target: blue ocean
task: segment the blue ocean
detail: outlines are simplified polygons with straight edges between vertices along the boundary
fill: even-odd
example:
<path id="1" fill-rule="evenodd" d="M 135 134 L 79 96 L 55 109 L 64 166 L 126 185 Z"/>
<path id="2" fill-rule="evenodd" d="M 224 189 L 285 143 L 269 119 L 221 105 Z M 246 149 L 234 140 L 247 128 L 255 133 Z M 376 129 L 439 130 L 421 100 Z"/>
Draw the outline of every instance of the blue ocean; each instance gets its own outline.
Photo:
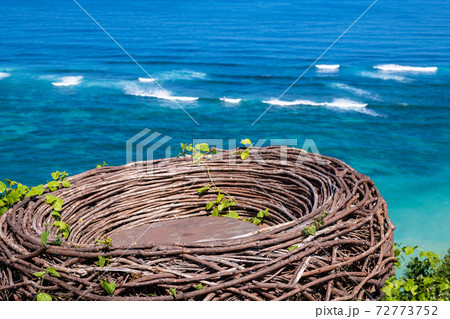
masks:
<path id="1" fill-rule="evenodd" d="M 175 157 L 181 142 L 190 142 L 194 139 L 239 139 L 247 137 L 253 140 L 294 139 L 300 148 L 305 140 L 312 140 L 321 154 L 338 158 L 372 178 L 387 201 L 391 218 L 396 226 L 395 241 L 404 244 L 416 244 L 423 248 L 443 253 L 450 243 L 449 221 L 450 205 L 450 60 L 450 2 L 442 0 L 347 0 L 333 1 L 315 0 L 293 1 L 195 1 L 52 0 L 0 0 L 0 97 L 1 113 L 0 176 L 32 185 L 48 182 L 52 171 L 65 170 L 73 175 L 93 168 L 104 161 L 110 165 L 120 165 L 126 162 L 126 141 L 145 128 L 169 137 Z M 154 156 L 165 157 L 162 150 Z"/>

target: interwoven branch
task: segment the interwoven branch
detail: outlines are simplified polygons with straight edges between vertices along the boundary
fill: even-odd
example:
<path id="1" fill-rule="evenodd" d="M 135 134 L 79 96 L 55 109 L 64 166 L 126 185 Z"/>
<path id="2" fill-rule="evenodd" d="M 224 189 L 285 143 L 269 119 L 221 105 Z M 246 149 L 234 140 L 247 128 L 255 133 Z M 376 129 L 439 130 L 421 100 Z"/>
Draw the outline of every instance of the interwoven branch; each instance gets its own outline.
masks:
<path id="1" fill-rule="evenodd" d="M 205 166 L 193 164 L 189 158 L 175 158 L 128 164 L 123 166 L 97 168 L 69 178 L 72 187 L 51 193 L 63 199 L 62 220 L 71 226 L 70 236 L 62 246 L 43 246 L 40 239 L 46 223 L 52 223 L 51 208 L 42 197 L 26 198 L 0 217 L 0 300 L 25 300 L 34 298 L 40 287 L 40 279 L 32 274 L 48 267 L 54 267 L 62 277 L 46 276 L 41 290 L 59 300 L 175 300 L 169 288 L 176 288 L 176 299 L 183 300 L 370 300 L 379 298 L 385 279 L 393 273 L 393 225 L 389 219 L 386 203 L 371 180 L 337 159 L 314 155 L 292 147 L 253 148 L 250 157 L 243 162 L 233 151 L 225 151 L 208 159 L 207 164 L 216 185 L 235 198 L 238 204 L 234 208 L 241 218 L 249 218 L 268 207 L 270 212 L 258 231 L 237 239 L 180 244 L 149 244 L 140 246 L 104 248 L 98 245 L 96 240 L 127 228 L 167 220 L 209 215 L 204 205 L 215 198 L 215 194 L 197 195 L 197 189 L 210 183 Z M 301 230 L 313 223 L 325 210 L 329 212 L 315 236 L 304 237 Z M 99 283 L 106 278 L 117 285 L 114 294 L 110 297 Z M 110 265 L 100 268 L 95 264 L 99 254 L 110 259 Z M 58 230 L 51 228 L 49 243 Z M 194 288 L 201 282 L 203 289 Z"/>

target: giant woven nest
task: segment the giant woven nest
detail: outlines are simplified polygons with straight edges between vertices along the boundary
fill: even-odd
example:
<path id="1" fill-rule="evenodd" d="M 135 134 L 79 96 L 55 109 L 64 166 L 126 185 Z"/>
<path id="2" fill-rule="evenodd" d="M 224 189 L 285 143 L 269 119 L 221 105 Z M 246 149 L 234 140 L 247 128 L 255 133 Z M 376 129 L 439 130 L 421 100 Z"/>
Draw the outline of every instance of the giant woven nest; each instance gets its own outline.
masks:
<path id="1" fill-rule="evenodd" d="M 386 203 L 371 180 L 337 159 L 315 155 L 293 148 L 267 147 L 253 150 L 244 163 L 233 151 L 225 151 L 208 159 L 207 164 L 216 185 L 234 197 L 238 203 L 235 208 L 242 219 L 255 216 L 259 210 L 269 208 L 269 215 L 257 231 L 236 239 L 195 242 L 190 244 L 177 243 L 137 245 L 105 248 L 98 245 L 96 240 L 120 230 L 161 221 L 211 215 L 205 209 L 205 204 L 218 196 L 214 194 L 198 195 L 197 189 L 209 183 L 206 166 L 195 164 L 188 158 L 173 158 L 129 164 L 123 166 L 97 168 L 69 178 L 72 187 L 51 193 L 65 200 L 61 216 L 71 227 L 70 237 L 62 246 L 43 246 L 39 237 L 45 229 L 44 224 L 52 222 L 51 209 L 42 196 L 25 199 L 17 204 L 0 218 L 0 300 L 32 300 L 40 288 L 40 279 L 32 274 L 51 266 L 57 270 L 61 277 L 46 276 L 41 290 L 57 300 L 327 300 L 371 300 L 380 298 L 384 282 L 393 272 L 393 225 L 389 219 Z M 325 211 L 329 211 L 324 224 L 314 236 L 304 236 L 301 232 Z M 113 295 L 108 295 L 99 283 L 105 278 L 117 285 Z M 99 254 L 110 258 L 109 266 L 100 268 L 95 265 Z M 194 289 L 201 282 L 204 289 Z M 176 288 L 176 298 L 169 288 Z M 57 229 L 50 229 L 53 237 Z"/>

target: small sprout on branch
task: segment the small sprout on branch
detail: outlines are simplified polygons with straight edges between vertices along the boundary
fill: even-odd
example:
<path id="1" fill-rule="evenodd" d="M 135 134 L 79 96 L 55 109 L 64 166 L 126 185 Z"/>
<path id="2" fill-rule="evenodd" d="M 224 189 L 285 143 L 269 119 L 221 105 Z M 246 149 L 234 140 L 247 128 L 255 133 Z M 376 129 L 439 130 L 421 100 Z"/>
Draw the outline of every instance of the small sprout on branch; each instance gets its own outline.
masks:
<path id="1" fill-rule="evenodd" d="M 288 251 L 291 252 L 299 247 L 297 245 L 293 245 L 293 246 L 288 247 Z"/>
<path id="2" fill-rule="evenodd" d="M 109 165 L 106 163 L 105 162 L 104 160 L 102 164 L 98 164 L 97 163 L 96 168 L 99 168 L 104 167 Z"/>
<path id="3" fill-rule="evenodd" d="M 170 293 L 172 294 L 175 299 L 177 296 L 176 288 L 169 288 Z"/>
<path id="4" fill-rule="evenodd" d="M 109 258 L 108 257 L 104 257 L 101 255 L 98 256 L 98 262 L 97 260 L 96 265 L 99 267 L 103 267 L 107 265 L 108 265 L 109 261 Z"/>
<path id="5" fill-rule="evenodd" d="M 110 247 L 112 247 L 112 242 L 111 238 L 110 238 L 106 235 L 105 235 L 101 238 L 103 239 L 97 239 L 97 243 L 105 248 Z"/>
<path id="6" fill-rule="evenodd" d="M 200 283 L 195 286 L 194 287 L 195 289 L 200 290 L 205 288 L 208 286 L 204 286 Z"/>
<path id="7" fill-rule="evenodd" d="M 65 223 L 66 222 L 60 221 L 56 221 L 52 224 L 57 227 L 58 227 L 59 231 L 60 234 L 63 235 L 66 240 L 67 240 L 70 233 L 70 226 Z"/>
<path id="8" fill-rule="evenodd" d="M 112 295 L 114 293 L 116 286 L 117 285 L 113 282 L 109 283 L 106 278 L 101 282 L 101 287 L 110 295 Z"/>
<path id="9" fill-rule="evenodd" d="M 43 293 L 39 293 L 37 296 L 37 301 L 52 301 L 52 297 L 50 295 Z"/>

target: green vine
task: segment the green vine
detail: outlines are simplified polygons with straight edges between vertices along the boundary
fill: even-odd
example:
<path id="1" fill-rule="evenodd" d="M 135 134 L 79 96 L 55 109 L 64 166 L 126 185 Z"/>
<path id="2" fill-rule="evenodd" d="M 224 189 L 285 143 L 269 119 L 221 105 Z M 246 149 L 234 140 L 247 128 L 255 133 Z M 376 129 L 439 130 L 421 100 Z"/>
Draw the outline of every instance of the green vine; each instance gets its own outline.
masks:
<path id="1" fill-rule="evenodd" d="M 205 207 L 207 211 L 211 213 L 211 216 L 216 216 L 233 218 L 238 219 L 240 218 L 238 212 L 232 209 L 237 203 L 233 196 L 222 190 L 215 184 L 208 166 L 205 161 L 203 162 L 206 168 L 208 177 L 211 183 L 198 189 L 198 194 L 201 196 L 209 192 L 217 193 L 217 198 L 207 203 Z M 181 143 L 182 153 L 178 156 L 182 155 L 187 157 L 191 157 L 194 163 L 201 164 L 203 159 L 207 158 L 209 154 L 216 154 L 217 150 L 206 143 L 197 144 L 194 146 L 191 144 L 187 144 Z M 258 212 L 256 217 L 252 217 L 248 219 L 243 219 L 243 221 L 247 221 L 259 225 L 263 219 L 268 217 L 269 213 L 269 209 L 265 209 Z M 250 150 L 253 145 L 250 139 L 246 138 L 241 141 L 241 144 L 246 146 L 245 150 L 235 152 L 239 154 L 241 159 L 244 160 L 249 156 Z"/>
<path id="2" fill-rule="evenodd" d="M 53 268 L 52 267 L 48 267 L 43 271 L 34 273 L 34 276 L 39 277 L 41 278 L 41 282 L 40 287 L 38 291 L 37 297 L 37 301 L 52 301 L 52 297 L 49 295 L 41 292 L 41 291 L 43 287 L 44 280 L 46 275 L 57 277 L 60 277 L 59 273 Z"/>

